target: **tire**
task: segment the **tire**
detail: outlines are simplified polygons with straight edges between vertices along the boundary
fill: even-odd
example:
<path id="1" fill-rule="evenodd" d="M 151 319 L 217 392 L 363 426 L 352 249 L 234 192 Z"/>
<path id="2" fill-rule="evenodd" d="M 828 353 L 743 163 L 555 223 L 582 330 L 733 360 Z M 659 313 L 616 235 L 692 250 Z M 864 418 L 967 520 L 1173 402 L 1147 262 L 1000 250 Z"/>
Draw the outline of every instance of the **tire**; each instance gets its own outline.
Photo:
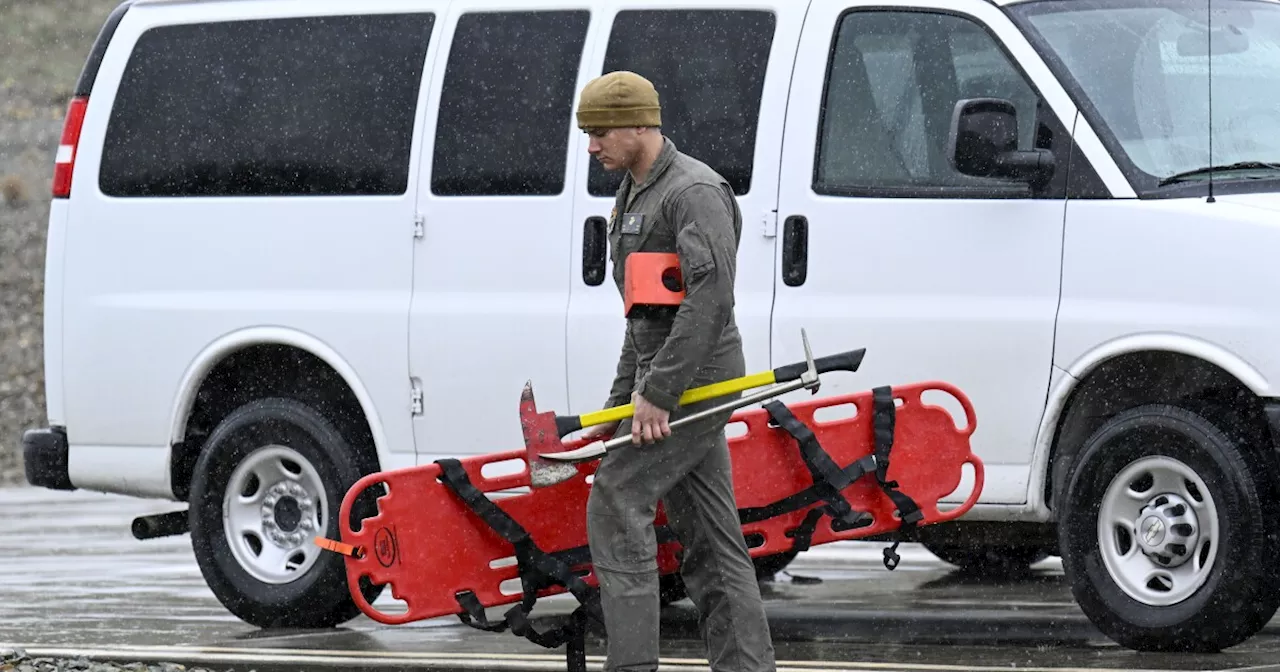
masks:
<path id="1" fill-rule="evenodd" d="M 1087 441 L 1073 467 L 1059 517 L 1059 545 L 1065 573 L 1078 606 L 1101 632 L 1125 648 L 1143 651 L 1216 652 L 1245 641 L 1263 627 L 1276 611 L 1278 596 L 1268 571 L 1271 562 L 1262 489 L 1268 476 L 1260 461 L 1251 458 L 1245 446 L 1202 416 L 1171 405 L 1150 405 L 1122 412 L 1104 424 Z M 1168 568 L 1151 558 L 1158 553 L 1170 560 Z M 1099 521 L 1118 521 L 1118 525 L 1100 526 Z M 1125 495 L 1126 483 L 1135 494 Z M 1163 579 L 1153 588 L 1156 574 Z"/>
<path id="2" fill-rule="evenodd" d="M 1006 576 L 1024 573 L 1033 565 L 1049 557 L 1050 553 L 1037 546 L 1017 547 L 988 546 L 984 547 L 926 542 L 922 545 L 929 551 L 941 560 L 957 567 L 963 573 L 978 576 Z"/>
<path id="3" fill-rule="evenodd" d="M 190 497 L 189 518 L 193 550 L 204 579 L 219 601 L 238 618 L 256 627 L 329 628 L 347 621 L 361 614 L 349 592 L 343 557 L 314 545 L 315 535 L 339 538 L 338 514 L 344 495 L 362 475 L 352 447 L 333 424 L 309 406 L 293 399 L 271 398 L 250 402 L 229 414 L 210 435 L 195 466 Z M 269 510 L 252 502 L 237 509 L 227 496 L 229 490 L 252 492 L 256 499 L 276 497 L 275 505 Z M 382 590 L 365 582 L 362 592 L 371 603 Z M 231 528 L 252 530 L 232 540 Z M 276 550 L 271 560 L 263 560 L 259 551 Z M 285 541 L 289 550 L 283 552 L 271 537 Z M 372 514 L 361 510 L 356 516 Z"/>

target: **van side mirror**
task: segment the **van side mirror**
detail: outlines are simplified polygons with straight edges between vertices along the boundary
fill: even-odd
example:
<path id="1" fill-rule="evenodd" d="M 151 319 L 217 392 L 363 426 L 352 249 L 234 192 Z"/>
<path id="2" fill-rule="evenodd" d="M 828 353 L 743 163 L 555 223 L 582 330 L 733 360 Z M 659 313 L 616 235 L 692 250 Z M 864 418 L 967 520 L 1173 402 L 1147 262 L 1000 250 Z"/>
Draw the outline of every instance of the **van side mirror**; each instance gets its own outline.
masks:
<path id="1" fill-rule="evenodd" d="M 1038 149 L 1017 150 L 1018 124 L 1016 107 L 1008 100 L 992 98 L 963 99 L 955 105 L 951 124 L 948 149 L 949 159 L 954 169 L 963 174 L 979 177 L 1003 178 L 1029 182 L 1039 189 L 1053 176 L 1056 161 L 1051 151 Z"/>

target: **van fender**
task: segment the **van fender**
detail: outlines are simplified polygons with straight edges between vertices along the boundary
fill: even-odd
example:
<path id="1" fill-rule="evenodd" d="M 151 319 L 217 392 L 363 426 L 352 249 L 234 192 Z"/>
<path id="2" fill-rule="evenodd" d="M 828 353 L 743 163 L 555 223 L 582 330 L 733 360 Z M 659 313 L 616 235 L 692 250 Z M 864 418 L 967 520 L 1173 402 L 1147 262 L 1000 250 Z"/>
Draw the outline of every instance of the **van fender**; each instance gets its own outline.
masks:
<path id="1" fill-rule="evenodd" d="M 197 391 L 212 369 L 226 357 L 243 348 L 259 345 L 287 345 L 309 352 L 333 368 L 353 392 L 368 422 L 379 462 L 385 463 L 386 440 L 381 420 L 366 387 L 358 375 L 345 359 L 322 341 L 307 333 L 285 327 L 252 327 L 227 333 L 205 347 L 192 361 L 181 380 L 171 415 L 171 430 L 170 446 L 182 441 L 186 431 L 186 425 L 194 404 Z"/>
<path id="2" fill-rule="evenodd" d="M 1211 342 L 1190 335 L 1164 332 L 1147 332 L 1128 335 L 1104 342 L 1085 352 L 1065 369 L 1054 364 L 1055 369 L 1064 374 L 1049 392 L 1034 448 L 1028 482 L 1027 510 L 1038 520 L 1049 520 L 1050 514 L 1043 492 L 1048 476 L 1051 446 L 1056 436 L 1056 429 L 1071 394 L 1086 376 L 1100 365 L 1116 357 L 1133 352 L 1154 351 L 1172 352 L 1196 358 L 1219 367 L 1238 380 L 1255 394 L 1265 396 L 1273 392 L 1270 383 L 1257 369 L 1229 350 Z"/>

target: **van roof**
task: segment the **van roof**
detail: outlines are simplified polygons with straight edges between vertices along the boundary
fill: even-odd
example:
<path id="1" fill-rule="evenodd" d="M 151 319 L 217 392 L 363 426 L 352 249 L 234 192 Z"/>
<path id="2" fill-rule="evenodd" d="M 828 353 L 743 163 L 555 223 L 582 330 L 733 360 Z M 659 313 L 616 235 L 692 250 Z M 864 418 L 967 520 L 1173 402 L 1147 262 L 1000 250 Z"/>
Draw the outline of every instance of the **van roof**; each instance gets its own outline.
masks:
<path id="1" fill-rule="evenodd" d="M 122 0 L 119 6 L 144 6 L 190 4 L 207 4 L 225 2 L 241 2 L 246 3 L 260 1 L 258 0 Z M 1023 4 L 1040 0 L 983 0 L 990 4 L 1002 7 L 1017 4 Z M 532 4 L 537 4 L 545 7 L 545 0 L 526 0 Z M 519 6 L 523 0 L 509 0 L 508 4 L 512 6 Z M 735 4 L 738 0 L 721 0 L 726 4 Z M 717 2 L 715 0 L 699 0 L 700 4 Z M 1280 0 L 1258 0 L 1268 2 L 1276 2 Z"/>
<path id="2" fill-rule="evenodd" d="M 1039 2 L 1044 0 L 985 0 L 999 7 L 1003 7 Z M 1280 3 L 1280 0 L 1247 0 L 1254 2 L 1260 2 L 1270 4 L 1276 4 Z M 1206 2 L 1206 7 L 1209 0 L 1203 0 Z"/>
<path id="3" fill-rule="evenodd" d="M 121 6 L 127 5 L 140 6 L 188 4 L 205 4 L 223 2 L 255 2 L 261 0 L 122 0 Z M 993 5 L 1002 6 L 1034 2 L 1038 0 L 984 0 Z M 533 4 L 545 6 L 546 0 L 523 0 Z M 507 5 L 514 6 L 522 5 L 522 0 L 510 0 Z M 736 4 L 739 0 L 718 0 L 727 4 Z M 699 4 L 715 3 L 717 0 L 699 0 Z M 1276 0 L 1264 0 L 1268 1 L 1278 1 Z"/>
<path id="4" fill-rule="evenodd" d="M 138 6 L 161 5 L 190 4 L 204 4 L 220 2 L 254 2 L 259 0 L 122 0 L 119 6 Z M 1041 0 L 984 0 L 990 4 L 1002 7 L 1013 5 L 1037 2 Z M 1253 1 L 1274 4 L 1280 3 L 1280 0 L 1253 0 Z M 509 0 L 509 4 L 515 6 L 520 5 L 522 0 Z M 536 3 L 540 5 L 545 5 L 545 0 L 527 0 L 531 3 Z M 727 4 L 732 4 L 737 0 L 722 0 Z M 699 0 L 700 3 L 713 2 L 717 0 Z"/>

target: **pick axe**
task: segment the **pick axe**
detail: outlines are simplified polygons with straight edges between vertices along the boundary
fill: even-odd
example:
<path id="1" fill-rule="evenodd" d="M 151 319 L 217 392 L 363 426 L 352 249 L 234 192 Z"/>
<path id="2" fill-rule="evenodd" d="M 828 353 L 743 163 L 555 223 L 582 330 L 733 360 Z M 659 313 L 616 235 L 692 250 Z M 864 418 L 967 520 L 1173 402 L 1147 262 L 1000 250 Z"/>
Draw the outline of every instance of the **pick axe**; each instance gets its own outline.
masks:
<path id="1" fill-rule="evenodd" d="M 558 416 L 552 412 L 537 413 L 531 386 L 527 382 L 521 396 L 520 413 L 532 488 L 548 487 L 570 479 L 578 472 L 575 463 L 593 460 L 611 450 L 632 443 L 629 435 L 606 441 L 596 441 L 575 450 L 566 450 L 561 440 L 563 436 L 584 427 L 625 419 L 634 416 L 634 405 L 630 404 L 578 416 Z M 820 386 L 819 374 L 836 370 L 857 371 L 865 353 L 865 348 L 814 359 L 805 333 L 802 328 L 802 338 L 806 360 L 767 371 L 688 390 L 679 399 L 681 406 L 767 385 L 765 389 L 679 419 L 670 423 L 671 429 L 729 410 L 733 410 L 798 389 L 807 388 L 815 394 Z"/>

